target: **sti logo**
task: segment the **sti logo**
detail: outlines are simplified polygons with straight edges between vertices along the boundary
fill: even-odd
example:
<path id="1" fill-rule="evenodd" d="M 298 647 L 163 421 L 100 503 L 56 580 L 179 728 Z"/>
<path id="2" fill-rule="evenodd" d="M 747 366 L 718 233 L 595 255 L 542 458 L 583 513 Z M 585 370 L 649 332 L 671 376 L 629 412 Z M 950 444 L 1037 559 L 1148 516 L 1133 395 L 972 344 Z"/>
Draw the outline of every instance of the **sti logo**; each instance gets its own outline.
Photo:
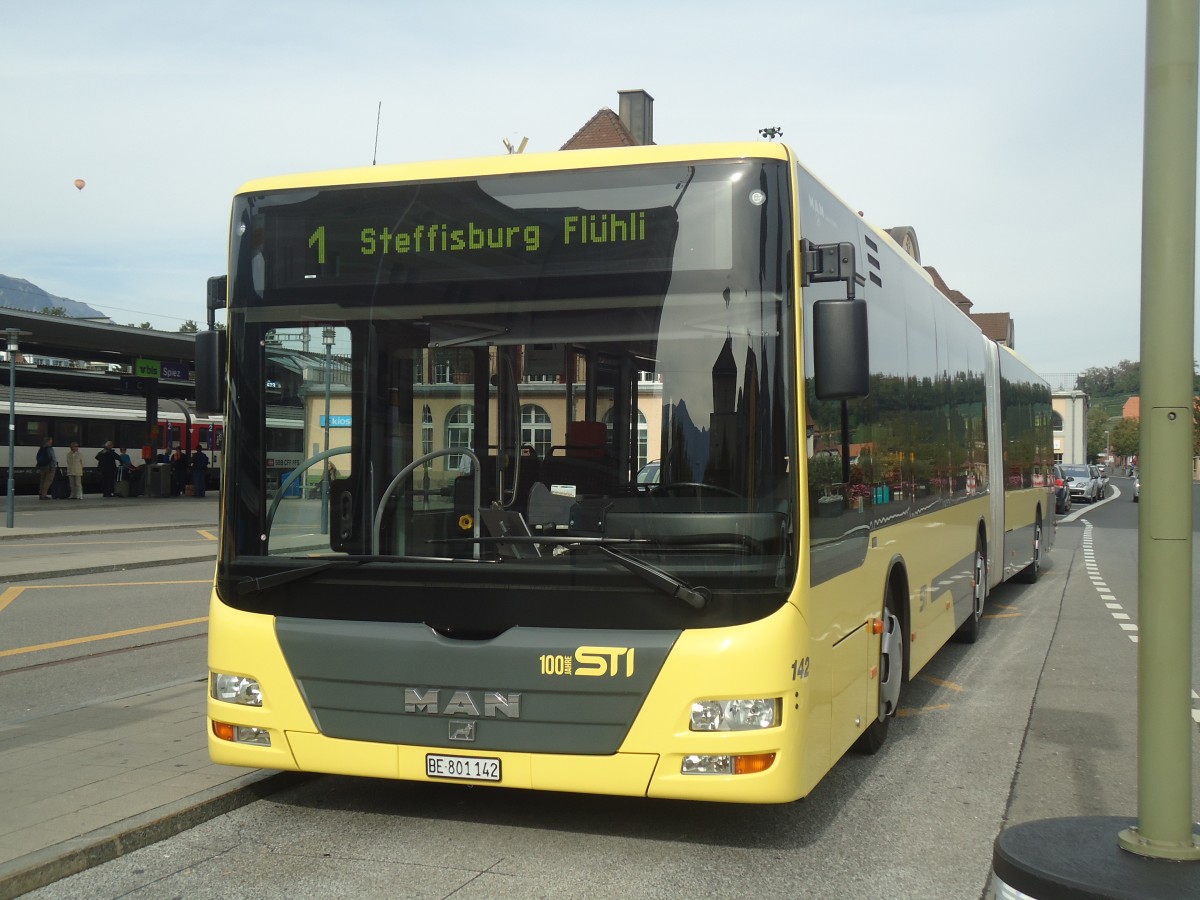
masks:
<path id="1" fill-rule="evenodd" d="M 594 646 L 577 647 L 573 655 L 559 654 L 547 654 L 539 657 L 540 674 L 545 675 L 581 676 L 600 677 L 633 677 L 635 665 L 635 648 Z"/>

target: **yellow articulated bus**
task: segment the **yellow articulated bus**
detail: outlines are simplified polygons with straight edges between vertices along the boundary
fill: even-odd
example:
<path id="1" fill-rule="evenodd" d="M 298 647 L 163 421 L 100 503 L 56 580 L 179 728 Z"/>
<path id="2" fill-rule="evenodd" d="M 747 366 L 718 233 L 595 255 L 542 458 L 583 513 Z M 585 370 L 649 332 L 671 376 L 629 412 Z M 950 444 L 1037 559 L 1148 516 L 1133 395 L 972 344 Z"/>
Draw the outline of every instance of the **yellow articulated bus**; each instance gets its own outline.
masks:
<path id="1" fill-rule="evenodd" d="M 849 748 L 878 749 L 907 683 L 951 637 L 975 641 L 989 588 L 1018 572 L 1033 580 L 1054 535 L 1050 388 L 939 292 L 916 260 L 912 230 L 876 230 L 803 168 L 784 144 L 652 146 L 375 167 L 255 180 L 234 197 L 228 275 L 210 281 L 210 310 L 225 308 L 227 326 L 198 340 L 198 400 L 224 410 L 226 446 L 220 547 L 209 624 L 209 747 L 213 761 L 230 765 L 531 789 L 764 804 L 804 797 Z M 268 411 L 280 403 L 302 409 L 304 458 L 281 479 L 268 442 Z"/>

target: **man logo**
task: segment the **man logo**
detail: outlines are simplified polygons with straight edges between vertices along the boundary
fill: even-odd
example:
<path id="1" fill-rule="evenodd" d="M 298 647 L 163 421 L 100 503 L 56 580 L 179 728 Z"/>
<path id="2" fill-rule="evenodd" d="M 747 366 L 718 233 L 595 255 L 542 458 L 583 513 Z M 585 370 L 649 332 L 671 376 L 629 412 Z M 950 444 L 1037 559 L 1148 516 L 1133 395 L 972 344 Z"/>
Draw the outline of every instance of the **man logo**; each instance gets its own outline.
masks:
<path id="1" fill-rule="evenodd" d="M 442 702 L 443 689 L 433 688 L 424 689 L 404 688 L 404 713 L 438 716 L 462 716 L 515 719 L 520 717 L 520 701 L 522 695 L 518 692 L 506 693 L 498 691 L 475 691 L 455 690 Z"/>

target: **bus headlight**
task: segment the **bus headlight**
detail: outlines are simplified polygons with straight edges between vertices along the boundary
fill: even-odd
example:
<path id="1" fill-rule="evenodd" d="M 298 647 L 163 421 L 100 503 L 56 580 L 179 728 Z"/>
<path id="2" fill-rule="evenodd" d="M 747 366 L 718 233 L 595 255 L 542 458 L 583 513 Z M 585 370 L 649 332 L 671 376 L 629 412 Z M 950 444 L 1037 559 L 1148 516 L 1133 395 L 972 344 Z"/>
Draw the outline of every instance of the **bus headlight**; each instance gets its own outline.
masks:
<path id="1" fill-rule="evenodd" d="M 210 689 L 213 699 L 224 702 L 242 705 L 262 707 L 262 695 L 260 685 L 256 679 L 243 676 L 224 674 L 211 672 Z"/>
<path id="2" fill-rule="evenodd" d="M 700 755 L 696 754 L 685 756 L 681 766 L 681 775 L 734 775 L 755 774 L 766 771 L 773 765 L 776 754 L 774 752 L 748 755 Z"/>
<path id="3" fill-rule="evenodd" d="M 212 725 L 213 734 L 219 739 L 232 742 L 249 744 L 266 747 L 272 746 L 269 731 L 263 728 L 243 726 L 213 720 Z"/>
<path id="4" fill-rule="evenodd" d="M 707 700 L 692 703 L 690 729 L 694 731 L 738 731 L 755 730 L 773 727 L 779 725 L 781 704 L 780 698 L 764 698 L 760 699 Z"/>

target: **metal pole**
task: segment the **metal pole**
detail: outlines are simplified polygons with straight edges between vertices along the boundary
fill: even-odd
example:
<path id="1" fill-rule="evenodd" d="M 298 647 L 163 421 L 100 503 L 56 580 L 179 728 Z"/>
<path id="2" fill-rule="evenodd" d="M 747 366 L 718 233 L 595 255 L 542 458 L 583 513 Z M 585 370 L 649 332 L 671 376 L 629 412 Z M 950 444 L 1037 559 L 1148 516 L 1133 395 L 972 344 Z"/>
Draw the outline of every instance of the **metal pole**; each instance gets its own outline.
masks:
<path id="1" fill-rule="evenodd" d="M 332 346 L 335 335 L 331 328 L 325 328 L 323 334 L 323 340 L 326 352 L 325 359 L 325 380 L 324 451 L 328 451 L 330 434 L 331 394 L 331 358 Z M 321 521 L 320 534 L 328 534 L 329 492 L 329 463 L 327 459 L 323 463 L 321 498 Z"/>
<path id="2" fill-rule="evenodd" d="M 8 449 L 7 498 L 7 528 L 14 528 L 15 506 L 15 490 L 14 467 L 15 439 L 15 360 L 17 345 L 18 329 L 7 329 L 7 349 L 9 360 L 9 378 Z"/>
<path id="3" fill-rule="evenodd" d="M 1137 756 L 1138 824 L 1119 833 L 1121 847 L 1147 857 L 1178 860 L 1200 860 L 1200 835 L 1193 834 L 1191 679 L 1192 490 L 1179 487 L 1191 484 L 1196 174 L 1198 40 L 1200 36 L 1200 7 L 1195 0 L 1151 0 L 1147 8 L 1147 30 L 1141 298 L 1141 489 L 1138 554 L 1139 631 L 1137 696 L 1138 752 Z"/>

